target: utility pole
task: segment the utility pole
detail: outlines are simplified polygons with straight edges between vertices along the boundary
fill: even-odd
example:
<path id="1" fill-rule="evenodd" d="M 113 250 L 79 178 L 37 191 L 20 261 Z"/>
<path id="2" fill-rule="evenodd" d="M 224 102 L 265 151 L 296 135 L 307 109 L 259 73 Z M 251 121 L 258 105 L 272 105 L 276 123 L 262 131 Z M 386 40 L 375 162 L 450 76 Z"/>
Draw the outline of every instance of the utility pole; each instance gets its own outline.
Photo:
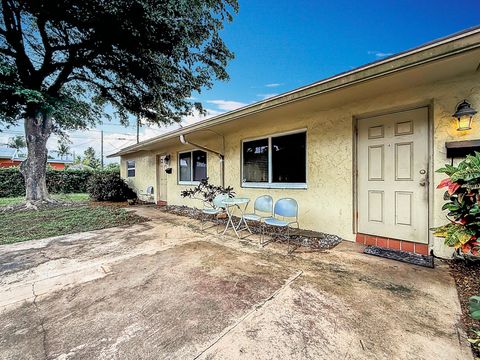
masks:
<path id="1" fill-rule="evenodd" d="M 105 168 L 104 167 L 104 141 L 103 130 L 101 130 L 101 169 Z"/>
<path id="2" fill-rule="evenodd" d="M 140 121 L 140 117 L 137 117 L 137 135 L 136 140 L 138 144 L 139 142 L 139 137 Z"/>

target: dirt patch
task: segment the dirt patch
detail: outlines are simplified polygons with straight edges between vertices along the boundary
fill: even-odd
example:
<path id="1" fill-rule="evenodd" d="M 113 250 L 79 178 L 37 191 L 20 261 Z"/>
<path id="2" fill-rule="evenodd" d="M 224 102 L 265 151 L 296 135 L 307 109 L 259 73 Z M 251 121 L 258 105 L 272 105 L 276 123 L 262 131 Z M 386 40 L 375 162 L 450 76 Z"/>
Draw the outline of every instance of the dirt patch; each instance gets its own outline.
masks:
<path id="1" fill-rule="evenodd" d="M 6 336 L 0 341 L 1 357 L 9 358 L 32 357 L 43 357 L 42 332 L 46 333 L 45 347 L 50 359 L 70 354 L 80 358 L 166 358 L 192 358 L 213 340 L 215 336 L 256 303 L 262 301 L 278 288 L 291 274 L 287 268 L 279 268 L 273 273 L 271 264 L 265 264 L 254 256 L 207 242 L 193 242 L 149 256 L 138 256 L 111 267 L 111 273 L 103 278 L 62 291 L 36 302 L 37 306 L 27 305 L 3 314 L 0 320 L 0 328 Z M 19 323 L 13 320 L 20 317 L 26 320 Z M 38 325 L 43 324 L 44 331 Z"/>
<path id="2" fill-rule="evenodd" d="M 449 262 L 451 273 L 454 277 L 462 310 L 462 322 L 465 330 L 469 336 L 473 336 L 472 328 L 480 329 L 480 321 L 472 319 L 469 314 L 468 304 L 470 296 L 476 296 L 480 295 L 480 261 L 453 260 Z M 476 356 L 480 356 L 480 351 L 474 348 L 472 348 Z"/>
<path id="3" fill-rule="evenodd" d="M 149 208 L 144 208 L 139 213 L 152 219 L 146 223 L 5 246 L 7 266 L 0 277 L 6 291 L 11 286 L 25 290 L 27 301 L 1 309 L 0 324 L 0 358 L 5 359 L 77 359 L 141 358 L 146 359 L 192 359 L 201 354 L 200 359 L 270 359 L 274 358 L 301 359 L 471 359 L 470 349 L 459 336 L 460 307 L 455 286 L 447 265 L 440 262 L 434 270 L 363 255 L 357 243 L 343 242 L 332 251 L 301 253 L 287 257 L 281 245 L 273 244 L 261 248 L 252 243 L 242 242 L 233 237 L 198 231 L 198 222 Z M 77 278 L 78 267 L 85 269 L 85 275 Z M 12 268 L 17 258 L 21 263 L 20 268 Z"/>

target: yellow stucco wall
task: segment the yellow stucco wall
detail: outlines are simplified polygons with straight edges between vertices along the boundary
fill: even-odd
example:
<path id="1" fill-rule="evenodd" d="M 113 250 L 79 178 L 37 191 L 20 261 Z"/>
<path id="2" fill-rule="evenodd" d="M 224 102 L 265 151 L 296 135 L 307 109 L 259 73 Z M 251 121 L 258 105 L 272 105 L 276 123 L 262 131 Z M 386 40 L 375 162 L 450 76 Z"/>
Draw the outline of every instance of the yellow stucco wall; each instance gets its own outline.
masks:
<path id="1" fill-rule="evenodd" d="M 121 162 L 121 166 L 120 171 L 121 175 L 127 182 L 138 194 L 146 192 L 148 186 L 155 186 L 156 176 L 155 172 L 155 168 L 156 156 L 146 152 L 142 152 L 133 155 L 133 156 L 122 157 Z M 127 160 L 135 160 L 135 177 L 127 177 Z"/>
<path id="2" fill-rule="evenodd" d="M 436 169 L 448 162 L 445 155 L 444 141 L 472 139 L 480 138 L 480 116 L 475 117 L 472 130 L 458 133 L 451 115 L 457 103 L 465 98 L 469 100 L 475 109 L 480 109 L 480 73 L 475 75 L 463 77 L 408 89 L 361 100 L 323 111 L 305 110 L 314 108 L 315 98 L 292 105 L 285 111 L 281 108 L 264 113 L 253 125 L 243 126 L 232 126 L 232 130 L 225 131 L 225 184 L 233 186 L 238 195 L 253 198 L 268 192 L 275 199 L 282 197 L 292 197 L 298 200 L 300 211 L 300 224 L 302 228 L 311 229 L 339 235 L 348 240 L 354 240 L 354 184 L 353 175 L 354 153 L 354 119 L 361 115 L 385 113 L 390 110 L 405 109 L 420 105 L 430 105 L 431 131 L 432 131 L 431 158 L 432 168 Z M 263 189 L 241 188 L 240 183 L 241 172 L 240 165 L 242 139 L 262 136 L 303 128 L 307 129 L 307 189 Z M 171 164 L 173 172 L 168 178 L 168 203 L 200 206 L 191 200 L 180 198 L 180 191 L 189 187 L 177 184 L 177 152 L 189 148 L 179 143 L 180 145 L 147 153 L 139 153 L 122 157 L 122 176 L 126 171 L 125 159 L 135 159 L 137 163 L 137 173 L 135 178 L 129 178 L 129 182 L 139 189 L 144 189 L 149 185 L 155 185 L 155 154 L 171 153 L 172 157 Z M 430 227 L 445 223 L 445 217 L 441 210 L 443 199 L 443 191 L 433 189 L 444 176 L 430 171 Z M 213 183 L 220 183 L 219 159 L 216 155 L 208 153 L 208 175 Z M 204 140 L 201 144 L 220 150 L 218 137 L 213 136 Z M 431 241 L 431 245 L 440 253 L 445 251 L 438 241 Z M 248 118 L 238 120 L 247 124 Z"/>

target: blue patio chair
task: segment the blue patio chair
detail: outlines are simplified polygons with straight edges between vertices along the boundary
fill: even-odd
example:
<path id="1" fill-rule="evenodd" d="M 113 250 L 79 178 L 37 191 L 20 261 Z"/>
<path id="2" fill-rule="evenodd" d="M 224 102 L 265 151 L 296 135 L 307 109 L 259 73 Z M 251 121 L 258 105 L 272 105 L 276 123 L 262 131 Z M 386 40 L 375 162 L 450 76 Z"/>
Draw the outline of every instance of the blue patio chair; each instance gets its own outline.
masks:
<path id="1" fill-rule="evenodd" d="M 244 220 L 262 222 L 267 218 L 271 218 L 273 215 L 273 198 L 269 195 L 264 195 L 257 197 L 254 203 L 254 209 L 253 213 L 248 213 L 243 215 Z M 260 238 L 260 245 L 262 245 L 262 235 Z M 249 228 L 250 234 L 251 232 Z"/>
<path id="2" fill-rule="evenodd" d="M 209 217 L 213 217 L 213 222 L 217 224 L 210 227 L 217 226 L 217 233 L 219 232 L 218 227 L 222 221 L 216 216 L 224 211 L 225 207 L 223 203 L 224 200 L 229 198 L 229 195 L 225 194 L 219 194 L 215 196 L 212 202 L 212 205 L 210 205 L 206 202 L 202 202 L 204 206 L 202 210 L 201 225 L 201 231 L 205 230 L 209 228 L 204 228 L 204 223 Z"/>
<path id="3" fill-rule="evenodd" d="M 295 250 L 290 251 L 290 229 L 292 225 L 296 225 L 296 229 L 299 229 L 298 216 L 298 204 L 296 200 L 291 198 L 283 198 L 276 201 L 274 208 L 274 216 L 270 218 L 264 219 L 264 224 L 282 229 L 286 229 L 288 242 L 288 246 L 287 253 L 290 254 Z"/>

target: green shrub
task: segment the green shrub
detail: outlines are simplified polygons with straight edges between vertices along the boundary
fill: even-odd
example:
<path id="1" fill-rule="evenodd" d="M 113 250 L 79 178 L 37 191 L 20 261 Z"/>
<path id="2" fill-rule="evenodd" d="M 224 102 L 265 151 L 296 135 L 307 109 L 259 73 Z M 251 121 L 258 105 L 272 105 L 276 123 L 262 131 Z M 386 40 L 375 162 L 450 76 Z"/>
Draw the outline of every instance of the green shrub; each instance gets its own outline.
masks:
<path id="1" fill-rule="evenodd" d="M 24 179 L 20 172 L 18 168 L 14 167 L 7 168 L 0 168 L 0 197 L 12 197 L 25 195 L 25 188 Z"/>
<path id="2" fill-rule="evenodd" d="M 134 190 L 128 186 L 128 184 L 121 178 L 119 173 L 115 171 L 100 171 L 92 174 L 88 181 L 87 190 L 91 198 L 92 198 L 98 201 L 125 201 L 131 199 L 135 199 L 137 196 Z"/>
<path id="3" fill-rule="evenodd" d="M 47 171 L 47 188 L 50 193 L 82 193 L 86 192 L 87 183 L 89 178 L 93 172 L 89 170 L 56 170 L 49 168 Z M 8 168 L 0 168 L 0 197 L 12 197 L 25 195 L 25 188 L 24 179 L 18 167 L 12 167 Z"/>

